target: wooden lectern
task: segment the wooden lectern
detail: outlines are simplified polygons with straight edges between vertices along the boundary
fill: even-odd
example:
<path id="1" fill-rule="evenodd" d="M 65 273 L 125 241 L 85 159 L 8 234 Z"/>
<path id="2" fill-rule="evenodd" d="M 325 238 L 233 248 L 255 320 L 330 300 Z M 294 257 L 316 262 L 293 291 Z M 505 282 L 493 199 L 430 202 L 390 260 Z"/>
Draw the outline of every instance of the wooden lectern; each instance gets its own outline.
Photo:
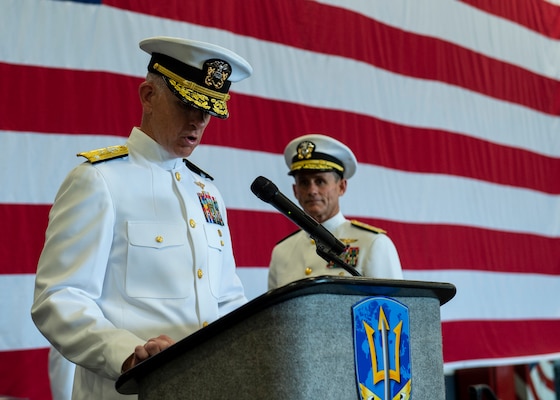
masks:
<path id="1" fill-rule="evenodd" d="M 440 307 L 455 295 L 456 288 L 450 283 L 375 279 L 356 277 L 325 276 L 300 280 L 266 293 L 173 345 L 121 375 L 116 384 L 117 391 L 123 394 L 138 394 L 140 400 L 193 399 L 260 399 L 277 400 L 320 399 L 361 399 L 356 376 L 352 307 L 365 299 L 378 296 L 395 300 L 408 308 L 410 332 L 409 349 L 410 353 L 411 393 L 413 399 L 445 400 L 445 393 L 442 350 Z"/>

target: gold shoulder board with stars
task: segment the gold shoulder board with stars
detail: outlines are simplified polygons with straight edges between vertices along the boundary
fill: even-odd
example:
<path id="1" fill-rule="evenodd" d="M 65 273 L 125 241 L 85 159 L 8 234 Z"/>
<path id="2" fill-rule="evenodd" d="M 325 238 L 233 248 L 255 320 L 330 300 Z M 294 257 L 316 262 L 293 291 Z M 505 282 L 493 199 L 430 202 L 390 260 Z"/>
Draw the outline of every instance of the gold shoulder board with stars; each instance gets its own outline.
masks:
<path id="1" fill-rule="evenodd" d="M 128 150 L 127 146 L 123 145 L 118 145 L 84 152 L 82 152 L 77 154 L 77 156 L 81 156 L 86 158 L 91 164 L 95 163 L 108 160 L 124 157 L 128 155 Z"/>
<path id="2" fill-rule="evenodd" d="M 385 230 L 366 224 L 356 220 L 351 220 L 351 224 L 359 228 L 373 232 L 377 234 L 384 234 L 388 233 Z"/>

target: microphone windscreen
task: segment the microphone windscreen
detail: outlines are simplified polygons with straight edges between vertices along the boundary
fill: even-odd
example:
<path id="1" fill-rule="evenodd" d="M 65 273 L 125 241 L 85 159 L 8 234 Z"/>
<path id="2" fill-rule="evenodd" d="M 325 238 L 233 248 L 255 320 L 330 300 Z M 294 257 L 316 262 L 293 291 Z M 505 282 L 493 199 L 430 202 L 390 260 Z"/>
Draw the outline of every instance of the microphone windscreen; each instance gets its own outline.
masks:
<path id="1" fill-rule="evenodd" d="M 278 189 L 276 185 L 266 178 L 262 176 L 260 176 L 255 179 L 251 185 L 251 190 L 257 197 L 266 202 L 270 202 L 278 192 Z"/>

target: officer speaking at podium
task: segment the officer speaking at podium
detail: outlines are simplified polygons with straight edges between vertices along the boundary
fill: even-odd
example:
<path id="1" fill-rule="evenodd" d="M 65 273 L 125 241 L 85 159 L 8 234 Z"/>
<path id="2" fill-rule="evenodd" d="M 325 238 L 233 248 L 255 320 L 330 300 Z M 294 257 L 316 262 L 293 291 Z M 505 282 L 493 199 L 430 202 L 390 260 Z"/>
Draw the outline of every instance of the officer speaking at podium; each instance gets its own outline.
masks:
<path id="1" fill-rule="evenodd" d="M 116 392 L 115 383 L 120 374 L 244 304 L 247 300 L 235 266 L 227 215 L 223 199 L 211 176 L 187 160 L 200 143 L 211 118 L 227 119 L 230 84 L 251 76 L 252 68 L 248 62 L 234 52 L 213 44 L 180 38 L 153 37 L 140 41 L 140 48 L 151 56 L 145 80 L 137 87 L 142 114 L 139 126 L 133 127 L 126 143 L 79 153 L 86 159 L 70 172 L 59 190 L 50 213 L 45 243 L 37 268 L 32 315 L 34 323 L 57 351 L 76 365 L 72 399 L 130 399 Z"/>

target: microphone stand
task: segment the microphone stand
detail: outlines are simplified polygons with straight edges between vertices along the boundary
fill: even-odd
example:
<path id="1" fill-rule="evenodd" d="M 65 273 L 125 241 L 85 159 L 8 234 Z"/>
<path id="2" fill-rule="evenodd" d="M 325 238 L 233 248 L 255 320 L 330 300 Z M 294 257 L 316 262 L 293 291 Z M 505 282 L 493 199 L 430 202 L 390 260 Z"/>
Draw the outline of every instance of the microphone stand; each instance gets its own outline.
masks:
<path id="1" fill-rule="evenodd" d="M 340 259 L 338 255 L 328 246 L 322 241 L 317 239 L 313 238 L 316 244 L 316 251 L 318 255 L 327 261 L 331 262 L 340 267 L 341 267 L 348 272 L 353 276 L 361 276 L 361 274 L 354 268 Z"/>

